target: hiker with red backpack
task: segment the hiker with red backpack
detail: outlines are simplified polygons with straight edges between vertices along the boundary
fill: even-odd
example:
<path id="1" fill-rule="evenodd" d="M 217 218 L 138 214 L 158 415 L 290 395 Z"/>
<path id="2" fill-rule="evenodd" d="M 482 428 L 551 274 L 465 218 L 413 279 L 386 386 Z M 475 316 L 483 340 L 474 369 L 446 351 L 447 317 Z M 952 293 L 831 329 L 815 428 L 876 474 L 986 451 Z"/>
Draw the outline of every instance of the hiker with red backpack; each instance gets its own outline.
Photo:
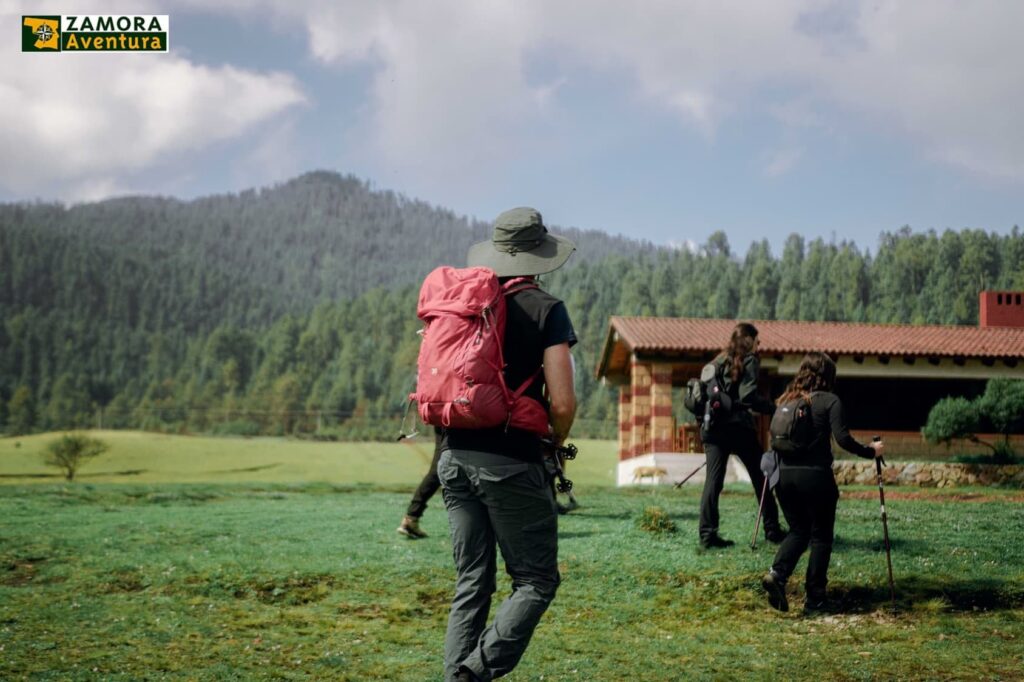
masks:
<path id="1" fill-rule="evenodd" d="M 422 421 L 443 428 L 438 473 L 448 514 L 457 576 L 445 641 L 445 680 L 490 680 L 508 673 L 518 664 L 539 621 L 553 599 L 560 581 L 557 562 L 557 508 L 543 448 L 563 445 L 573 422 L 576 406 L 570 349 L 577 339 L 564 303 L 539 288 L 535 277 L 562 267 L 576 247 L 569 240 L 549 234 L 538 211 L 519 207 L 503 213 L 496 219 L 492 239 L 470 248 L 467 269 L 439 268 L 429 275 L 422 288 L 417 312 L 426 324 L 418 364 L 416 399 Z M 487 621 L 496 584 L 496 549 L 500 549 L 513 591 L 499 607 L 490 626 Z"/>

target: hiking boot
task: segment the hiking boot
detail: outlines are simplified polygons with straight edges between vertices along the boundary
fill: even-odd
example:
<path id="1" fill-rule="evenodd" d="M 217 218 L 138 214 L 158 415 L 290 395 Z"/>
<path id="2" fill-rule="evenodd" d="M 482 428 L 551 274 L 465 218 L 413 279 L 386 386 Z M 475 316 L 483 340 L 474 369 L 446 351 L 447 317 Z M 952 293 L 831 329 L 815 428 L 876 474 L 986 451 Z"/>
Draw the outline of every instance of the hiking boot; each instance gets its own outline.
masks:
<path id="1" fill-rule="evenodd" d="M 788 536 L 788 532 L 778 527 L 775 527 L 770 529 L 766 528 L 765 531 L 765 539 L 770 543 L 778 545 Z"/>
<path id="2" fill-rule="evenodd" d="M 429 537 L 420 527 L 418 518 L 406 515 L 397 529 L 397 532 L 406 536 L 412 539 L 419 539 Z"/>
<path id="3" fill-rule="evenodd" d="M 722 548 L 732 547 L 735 543 L 733 541 L 725 539 L 716 534 L 701 538 L 700 544 L 703 549 Z"/>
<path id="4" fill-rule="evenodd" d="M 831 604 L 824 595 L 806 594 L 803 612 L 804 616 L 814 616 L 826 614 L 832 612 Z"/>
<path id="5" fill-rule="evenodd" d="M 455 677 L 455 682 L 479 682 L 479 678 L 468 669 L 463 667 L 459 669 Z"/>
<path id="6" fill-rule="evenodd" d="M 785 582 L 778 577 L 772 570 L 762 578 L 761 584 L 763 588 L 767 593 L 768 601 L 771 607 L 782 612 L 787 612 L 789 608 L 788 601 L 786 597 Z"/>
<path id="7" fill-rule="evenodd" d="M 823 600 L 806 600 L 803 609 L 803 615 L 809 617 L 824 615 L 832 612 L 831 606 L 827 600 L 821 599 Z"/>

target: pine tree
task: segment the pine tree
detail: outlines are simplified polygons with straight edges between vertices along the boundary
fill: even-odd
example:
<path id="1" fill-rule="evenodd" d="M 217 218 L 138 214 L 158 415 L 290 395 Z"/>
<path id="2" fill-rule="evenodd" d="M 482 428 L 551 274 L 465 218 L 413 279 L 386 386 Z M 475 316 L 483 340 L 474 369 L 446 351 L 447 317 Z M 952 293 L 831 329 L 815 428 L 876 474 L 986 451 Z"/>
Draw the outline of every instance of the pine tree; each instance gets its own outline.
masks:
<path id="1" fill-rule="evenodd" d="M 779 284 L 778 295 L 775 308 L 777 320 L 795 320 L 800 319 L 800 304 L 803 291 L 801 273 L 804 256 L 804 239 L 800 235 L 792 234 L 786 240 L 779 269 Z"/>
<path id="2" fill-rule="evenodd" d="M 775 303 L 779 294 L 779 272 L 777 263 L 772 257 L 768 240 L 752 243 L 744 263 L 740 287 L 738 317 L 746 319 L 759 319 L 766 320 L 775 318 Z"/>
<path id="3" fill-rule="evenodd" d="M 36 422 L 36 408 L 31 389 L 27 386 L 23 385 L 17 388 L 7 406 L 8 417 L 7 422 L 7 433 L 13 436 L 22 435 L 31 433 Z"/>

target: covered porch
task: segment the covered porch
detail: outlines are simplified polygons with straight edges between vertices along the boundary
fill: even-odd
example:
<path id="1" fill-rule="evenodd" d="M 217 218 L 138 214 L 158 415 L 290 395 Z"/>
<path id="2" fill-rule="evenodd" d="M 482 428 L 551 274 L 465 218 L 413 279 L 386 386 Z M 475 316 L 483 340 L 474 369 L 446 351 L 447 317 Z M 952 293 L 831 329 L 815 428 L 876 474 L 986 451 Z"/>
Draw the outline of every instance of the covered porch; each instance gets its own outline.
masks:
<path id="1" fill-rule="evenodd" d="M 776 398 L 795 374 L 805 353 L 812 351 L 828 352 L 839 366 L 836 391 L 844 401 L 853 434 L 864 441 L 877 434 L 888 440 L 890 455 L 899 459 L 932 455 L 944 446 L 927 445 L 919 433 L 932 406 L 947 395 L 974 397 L 983 393 L 986 380 L 1000 376 L 1024 379 L 1024 329 L 887 325 L 770 321 L 754 321 L 760 332 L 761 375 L 759 381 L 762 394 Z M 661 479 L 678 480 L 704 460 L 695 421 L 675 399 L 677 391 L 719 353 L 736 322 L 731 320 L 668 318 L 612 317 L 596 376 L 618 387 L 618 427 L 619 484 L 632 483 L 637 466 L 664 470 Z M 763 445 L 767 443 L 768 418 L 759 421 Z"/>

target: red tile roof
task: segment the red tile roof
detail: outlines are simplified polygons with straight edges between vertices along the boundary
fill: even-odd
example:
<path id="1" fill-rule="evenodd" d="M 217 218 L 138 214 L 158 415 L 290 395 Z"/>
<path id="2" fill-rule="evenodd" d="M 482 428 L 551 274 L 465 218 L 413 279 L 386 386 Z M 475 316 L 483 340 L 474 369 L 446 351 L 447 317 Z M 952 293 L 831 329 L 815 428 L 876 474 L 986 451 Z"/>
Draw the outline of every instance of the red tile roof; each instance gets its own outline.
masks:
<path id="1" fill-rule="evenodd" d="M 1024 358 L 1024 328 L 997 327 L 890 325 L 830 322 L 753 321 L 759 332 L 761 354 L 819 351 L 834 355 L 959 356 L 967 358 Z M 611 328 L 632 351 L 650 352 L 665 351 L 711 351 L 723 348 L 737 321 L 718 319 L 635 317 L 611 317 Z"/>

